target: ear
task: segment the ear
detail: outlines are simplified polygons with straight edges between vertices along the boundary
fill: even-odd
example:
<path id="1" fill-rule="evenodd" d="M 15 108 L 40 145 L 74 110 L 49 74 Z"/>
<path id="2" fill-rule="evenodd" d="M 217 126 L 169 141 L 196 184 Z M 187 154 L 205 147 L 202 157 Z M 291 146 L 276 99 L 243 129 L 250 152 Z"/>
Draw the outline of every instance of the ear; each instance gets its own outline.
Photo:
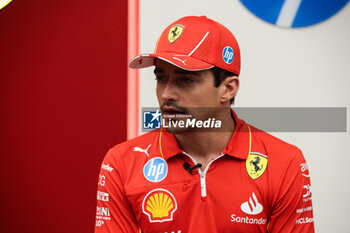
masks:
<path id="1" fill-rule="evenodd" d="M 220 96 L 220 102 L 221 104 L 225 104 L 226 102 L 230 103 L 230 100 L 234 97 L 235 97 L 238 91 L 239 87 L 239 81 L 238 76 L 229 76 L 223 81 L 219 87 L 220 89 L 221 87 Z"/>

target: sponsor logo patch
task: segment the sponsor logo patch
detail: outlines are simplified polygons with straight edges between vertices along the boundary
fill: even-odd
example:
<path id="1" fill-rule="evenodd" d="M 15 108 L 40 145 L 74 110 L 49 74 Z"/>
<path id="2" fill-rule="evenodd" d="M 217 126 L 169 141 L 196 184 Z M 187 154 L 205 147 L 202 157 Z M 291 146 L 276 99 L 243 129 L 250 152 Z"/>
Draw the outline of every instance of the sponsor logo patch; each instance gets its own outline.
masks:
<path id="1" fill-rule="evenodd" d="M 267 156 L 257 152 L 251 152 L 246 160 L 246 169 L 248 174 L 253 180 L 259 178 L 265 171 L 266 170 L 268 161 Z"/>
<path id="2" fill-rule="evenodd" d="M 307 177 L 307 178 L 310 177 L 307 163 L 302 163 L 301 165 L 300 163 L 301 173 L 302 171 L 302 176 Z"/>
<path id="3" fill-rule="evenodd" d="M 110 216 L 110 212 L 108 208 L 106 207 L 101 207 L 97 206 L 96 215 L 96 222 L 95 226 L 98 227 L 100 227 L 105 224 L 105 221 L 109 221 L 111 219 Z"/>
<path id="4" fill-rule="evenodd" d="M 254 192 L 253 191 L 251 198 L 250 196 L 248 201 L 241 204 L 241 210 L 245 213 L 252 215 L 256 215 L 262 212 L 263 210 L 263 206 L 259 203 L 257 198 Z"/>
<path id="5" fill-rule="evenodd" d="M 312 209 L 312 206 L 308 206 L 308 207 L 301 208 L 296 210 L 296 213 L 301 213 L 309 211 L 312 211 L 313 207 Z"/>
<path id="6" fill-rule="evenodd" d="M 180 25 L 174 25 L 174 26 L 170 28 L 168 35 L 168 41 L 171 43 L 175 42 L 181 35 L 184 29 L 184 26 Z"/>
<path id="7" fill-rule="evenodd" d="M 108 202 L 109 200 L 109 194 L 104 192 L 98 191 L 97 194 L 97 200 L 104 201 Z"/>
<path id="8" fill-rule="evenodd" d="M 250 215 L 257 215 L 263 212 L 263 208 L 262 204 L 259 203 L 257 198 L 254 192 L 253 191 L 251 197 L 249 197 L 248 201 L 242 203 L 240 207 L 243 212 Z M 266 225 L 267 223 L 267 219 L 263 217 L 257 218 L 246 216 L 242 216 L 235 214 L 231 214 L 230 219 L 231 223 L 247 224 Z"/>
<path id="9" fill-rule="evenodd" d="M 297 219 L 295 224 L 298 225 L 299 224 L 303 224 L 312 223 L 314 221 L 313 218 L 305 217 L 307 218 L 301 218 Z"/>
<path id="10" fill-rule="evenodd" d="M 102 220 L 96 220 L 96 222 L 95 226 L 97 227 L 101 227 L 105 222 Z"/>
<path id="11" fill-rule="evenodd" d="M 176 231 L 172 231 L 160 232 L 161 233 L 181 233 L 181 230 L 176 230 L 178 231 L 174 230 Z"/>
<path id="12" fill-rule="evenodd" d="M 99 177 L 98 185 L 101 186 L 105 186 L 106 178 L 105 176 L 100 174 Z"/>
<path id="13" fill-rule="evenodd" d="M 267 219 L 261 218 L 257 219 L 259 218 L 249 218 L 248 216 L 244 217 L 237 216 L 234 214 L 231 215 L 231 220 L 229 221 L 233 222 L 245 224 L 250 224 L 265 225 L 267 223 Z"/>
<path id="14" fill-rule="evenodd" d="M 175 197 L 168 190 L 162 189 L 155 189 L 151 191 L 144 197 L 142 205 L 142 209 L 143 213 L 147 215 L 149 219 L 150 222 L 159 222 L 172 221 L 174 212 L 177 210 L 177 205 Z"/>
<path id="15" fill-rule="evenodd" d="M 147 156 L 148 157 L 149 157 L 148 150 L 151 146 L 151 144 L 145 149 L 143 149 L 139 147 L 134 147 L 134 151 L 137 152 L 141 152 L 146 154 Z"/>
<path id="16" fill-rule="evenodd" d="M 234 53 L 233 49 L 229 46 L 226 46 L 223 50 L 222 56 L 225 63 L 230 64 L 231 64 L 234 58 Z"/>
<path id="17" fill-rule="evenodd" d="M 307 202 L 311 200 L 312 199 L 311 196 L 312 194 L 311 189 L 311 185 L 309 184 L 307 184 L 303 186 L 303 202 Z"/>
<path id="18" fill-rule="evenodd" d="M 174 58 L 173 59 L 177 60 L 181 62 L 186 66 L 187 64 L 186 63 L 187 59 L 179 58 L 177 56 L 183 57 L 181 56 L 187 56 L 185 55 L 176 55 L 172 57 Z"/>
<path id="19" fill-rule="evenodd" d="M 96 217 L 96 219 L 105 220 L 110 220 L 110 212 L 108 208 L 106 207 L 101 207 L 97 206 Z"/>
<path id="20" fill-rule="evenodd" d="M 155 182 L 159 182 L 163 180 L 167 175 L 168 169 L 166 161 L 162 158 L 157 157 L 153 158 L 146 163 L 143 169 L 143 173 L 145 177 L 148 181 Z"/>
<path id="21" fill-rule="evenodd" d="M 114 168 L 112 167 L 108 164 L 106 165 L 107 164 L 102 164 L 101 168 L 110 172 L 112 172 Z"/>

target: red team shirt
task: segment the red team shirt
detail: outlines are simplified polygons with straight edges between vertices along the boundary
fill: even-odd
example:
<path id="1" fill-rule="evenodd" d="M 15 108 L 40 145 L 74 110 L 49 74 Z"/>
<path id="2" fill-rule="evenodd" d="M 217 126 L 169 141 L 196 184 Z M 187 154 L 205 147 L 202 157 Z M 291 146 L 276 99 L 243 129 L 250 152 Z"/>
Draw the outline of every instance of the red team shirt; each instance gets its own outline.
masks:
<path id="1" fill-rule="evenodd" d="M 196 169 L 191 173 L 184 168 L 185 161 L 192 167 L 198 163 L 188 154 L 181 150 L 173 134 L 167 132 L 153 131 L 131 140 L 122 143 L 109 150 L 103 162 L 99 177 L 97 200 L 97 211 L 95 233 L 139 232 L 156 233 L 209 233 L 242 232 L 246 233 L 269 232 L 297 232 L 310 233 L 314 231 L 309 172 L 301 151 L 296 147 L 280 140 L 245 123 L 234 114 L 236 127 L 231 139 L 223 152 L 202 171 Z"/>

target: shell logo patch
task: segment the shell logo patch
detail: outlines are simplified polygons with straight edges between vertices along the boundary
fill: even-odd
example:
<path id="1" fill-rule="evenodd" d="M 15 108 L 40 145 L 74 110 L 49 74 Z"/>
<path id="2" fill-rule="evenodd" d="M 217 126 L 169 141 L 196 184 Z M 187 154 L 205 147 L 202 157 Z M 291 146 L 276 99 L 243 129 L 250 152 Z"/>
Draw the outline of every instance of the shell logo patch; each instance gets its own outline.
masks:
<path id="1" fill-rule="evenodd" d="M 177 209 L 177 205 L 175 197 L 167 190 L 163 189 L 155 189 L 151 191 L 145 196 L 145 197 L 142 204 L 142 209 L 143 213 L 147 215 L 149 219 L 150 222 L 159 222 L 172 221 L 173 219 L 173 214 Z"/>
<path id="2" fill-rule="evenodd" d="M 174 26 L 170 28 L 168 35 L 168 40 L 171 44 L 172 43 L 178 39 L 181 35 L 184 29 L 184 26 L 180 25 L 174 25 Z"/>
<path id="3" fill-rule="evenodd" d="M 268 160 L 266 155 L 256 152 L 251 152 L 246 160 L 246 169 L 249 176 L 254 180 L 262 176 L 265 171 L 267 167 Z"/>

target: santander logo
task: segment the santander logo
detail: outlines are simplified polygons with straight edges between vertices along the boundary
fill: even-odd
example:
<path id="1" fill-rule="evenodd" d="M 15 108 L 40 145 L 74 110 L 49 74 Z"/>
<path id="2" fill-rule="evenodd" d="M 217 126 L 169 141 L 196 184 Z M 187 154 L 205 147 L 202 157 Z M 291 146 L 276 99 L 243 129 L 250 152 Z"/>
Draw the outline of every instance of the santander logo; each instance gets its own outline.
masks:
<path id="1" fill-rule="evenodd" d="M 256 196 L 254 192 L 253 191 L 251 198 L 250 196 L 248 201 L 241 204 L 241 209 L 244 213 L 252 215 L 256 215 L 262 212 L 263 208 L 263 207 L 258 201 Z"/>

